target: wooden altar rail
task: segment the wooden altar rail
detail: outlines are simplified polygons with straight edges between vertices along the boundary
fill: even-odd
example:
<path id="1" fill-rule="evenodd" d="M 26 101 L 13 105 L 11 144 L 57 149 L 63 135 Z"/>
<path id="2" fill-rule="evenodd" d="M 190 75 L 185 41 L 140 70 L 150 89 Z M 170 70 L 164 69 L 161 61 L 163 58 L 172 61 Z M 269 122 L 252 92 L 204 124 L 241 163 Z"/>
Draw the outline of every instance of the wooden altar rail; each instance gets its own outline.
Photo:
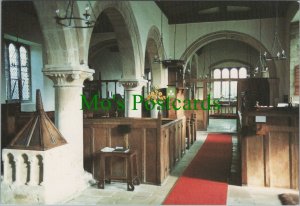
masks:
<path id="1" fill-rule="evenodd" d="M 99 161 L 93 159 L 94 153 L 104 147 L 109 147 L 124 146 L 124 137 L 125 135 L 120 132 L 119 125 L 129 125 L 131 129 L 128 135 L 128 143 L 131 148 L 137 150 L 138 154 L 139 168 L 140 179 L 142 183 L 146 183 L 159 185 L 163 182 L 170 172 L 185 153 L 186 118 L 182 116 L 182 118 L 173 120 L 169 119 L 135 118 L 115 118 L 85 119 L 84 122 L 84 168 L 93 174 L 97 180 L 100 168 Z M 111 163 L 113 174 L 111 175 L 115 178 L 125 176 L 126 172 L 126 164 L 119 159 L 113 159 Z"/>
<path id="2" fill-rule="evenodd" d="M 117 85 L 119 81 L 120 80 L 95 80 L 91 81 L 86 81 L 84 84 L 85 86 L 83 90 L 85 91 L 83 92 L 88 92 L 91 96 L 95 94 L 98 94 L 100 99 L 104 96 L 102 92 L 103 90 L 104 87 L 105 89 L 105 95 L 106 99 L 109 95 L 108 94 L 109 92 L 108 87 L 109 83 L 113 83 L 114 85 L 114 89 L 113 94 L 117 94 Z M 122 95 L 124 95 L 123 93 Z"/>
<path id="3" fill-rule="evenodd" d="M 220 109 L 215 109 L 213 104 L 211 107 L 209 111 L 210 118 L 221 118 L 219 117 L 228 118 L 237 118 L 237 107 L 236 103 L 231 103 L 233 104 L 221 104 L 221 105 Z"/>

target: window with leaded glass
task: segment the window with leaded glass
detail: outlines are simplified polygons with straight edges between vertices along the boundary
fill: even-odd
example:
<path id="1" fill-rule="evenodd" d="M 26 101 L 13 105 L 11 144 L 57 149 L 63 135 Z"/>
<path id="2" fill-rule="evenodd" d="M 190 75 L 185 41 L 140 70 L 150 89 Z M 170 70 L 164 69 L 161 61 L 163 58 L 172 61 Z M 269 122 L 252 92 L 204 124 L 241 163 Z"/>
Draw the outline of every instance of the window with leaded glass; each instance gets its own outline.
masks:
<path id="1" fill-rule="evenodd" d="M 30 60 L 30 51 L 28 46 L 24 44 L 17 42 L 10 41 L 6 41 L 4 47 L 5 45 L 4 56 L 5 69 L 6 81 L 6 89 L 7 101 L 22 101 L 22 102 L 31 100 L 31 83 Z"/>
<path id="2" fill-rule="evenodd" d="M 244 66 L 239 68 L 217 68 L 213 70 L 212 69 L 213 85 L 213 97 L 215 98 L 219 98 L 226 101 L 236 100 L 237 96 L 237 85 L 238 79 L 247 78 L 247 70 Z"/>

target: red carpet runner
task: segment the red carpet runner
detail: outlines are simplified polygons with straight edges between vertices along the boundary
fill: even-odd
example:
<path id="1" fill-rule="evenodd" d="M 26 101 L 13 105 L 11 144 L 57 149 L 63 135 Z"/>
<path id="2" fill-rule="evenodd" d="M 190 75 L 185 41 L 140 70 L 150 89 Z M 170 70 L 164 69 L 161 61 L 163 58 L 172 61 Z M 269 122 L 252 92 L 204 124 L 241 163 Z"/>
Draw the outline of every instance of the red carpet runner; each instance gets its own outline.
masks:
<path id="1" fill-rule="evenodd" d="M 230 135 L 218 134 L 209 134 L 205 142 L 183 174 L 177 181 L 176 183 L 165 200 L 163 204 L 181 204 L 214 205 L 225 205 L 227 198 L 227 191 L 228 187 L 227 183 L 227 179 L 230 173 L 230 167 L 232 151 L 232 143 Z"/>

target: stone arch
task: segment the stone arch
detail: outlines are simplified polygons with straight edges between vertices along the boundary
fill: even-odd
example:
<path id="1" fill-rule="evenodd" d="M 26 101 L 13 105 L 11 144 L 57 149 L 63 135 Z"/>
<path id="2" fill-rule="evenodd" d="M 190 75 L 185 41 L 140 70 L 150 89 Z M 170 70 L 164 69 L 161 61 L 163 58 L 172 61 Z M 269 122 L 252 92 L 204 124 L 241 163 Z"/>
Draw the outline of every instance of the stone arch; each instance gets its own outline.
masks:
<path id="1" fill-rule="evenodd" d="M 134 16 L 129 2 L 123 1 L 95 1 L 93 8 L 96 17 L 99 17 L 102 12 L 106 12 L 114 28 L 116 35 L 118 43 L 119 48 L 121 53 L 121 57 L 123 66 L 123 78 L 126 79 L 140 78 L 143 73 L 143 64 L 144 66 L 143 57 L 143 53 L 141 47 L 140 37 L 136 21 Z M 85 54 L 85 60 L 88 57 L 89 45 L 92 35 L 92 30 L 89 30 L 86 35 Z"/>
<path id="2" fill-rule="evenodd" d="M 152 73 L 152 82 L 154 86 L 165 87 L 167 83 L 165 82 L 164 82 L 166 75 L 166 70 L 162 70 L 162 65 L 159 63 L 154 63 L 154 61 L 153 61 L 156 55 L 159 59 L 163 59 L 165 58 L 164 53 L 164 49 L 162 46 L 161 42 L 161 38 L 159 30 L 156 26 L 152 26 L 149 31 L 148 33 L 146 46 L 145 55 L 145 60 L 146 58 L 146 54 L 150 65 Z"/>
<path id="3" fill-rule="evenodd" d="M 249 63 L 249 62 L 238 59 L 223 59 L 223 60 L 216 62 L 210 65 L 209 64 L 209 69 L 212 69 L 217 66 L 223 63 L 228 62 L 235 62 L 241 64 L 245 66 L 249 65 L 253 68 L 256 66 L 254 65 Z"/>
<path id="4" fill-rule="evenodd" d="M 44 39 L 44 47 L 45 45 L 44 55 L 46 58 L 45 64 L 60 65 L 67 64 L 71 65 L 81 64 L 85 63 L 83 57 L 83 48 L 79 46 L 79 42 L 83 42 L 83 37 L 82 30 L 71 28 L 66 28 L 61 26 L 57 24 L 54 17 L 56 9 L 65 9 L 65 1 L 52 1 L 46 2 L 34 1 L 34 3 L 38 16 Z M 73 12 L 78 13 L 78 6 L 76 2 L 74 5 L 75 11 Z"/>
<path id="5" fill-rule="evenodd" d="M 116 45 L 118 43 L 114 40 L 105 40 L 90 47 L 90 53 L 88 59 L 89 57 L 89 62 L 92 59 L 96 58 L 96 56 L 104 50 L 111 47 Z"/>
<path id="6" fill-rule="evenodd" d="M 195 52 L 199 49 L 212 42 L 219 40 L 225 39 L 229 39 L 237 41 L 240 41 L 250 46 L 256 50 L 258 51 L 261 49 L 264 51 L 270 52 L 269 51 L 260 41 L 253 37 L 249 35 L 244 33 L 226 30 L 222 31 L 221 31 L 208 34 L 199 38 L 191 44 L 189 46 L 184 52 L 181 57 L 181 59 L 190 59 Z M 269 64 L 270 77 L 276 77 L 276 68 L 274 60 L 271 60 Z"/>

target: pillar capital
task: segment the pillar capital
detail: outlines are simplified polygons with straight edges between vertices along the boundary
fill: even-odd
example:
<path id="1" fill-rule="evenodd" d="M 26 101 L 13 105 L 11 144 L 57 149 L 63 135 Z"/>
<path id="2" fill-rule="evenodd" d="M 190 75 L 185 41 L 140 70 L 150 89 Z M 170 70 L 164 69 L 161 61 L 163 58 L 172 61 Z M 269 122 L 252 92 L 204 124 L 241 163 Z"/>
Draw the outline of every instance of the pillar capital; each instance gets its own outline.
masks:
<path id="1" fill-rule="evenodd" d="M 142 113 L 140 112 L 142 111 L 141 104 L 135 105 L 135 107 L 136 109 L 133 110 L 134 104 L 134 100 L 133 96 L 136 95 L 141 95 L 142 87 L 142 86 L 146 85 L 147 81 L 141 78 L 142 79 L 128 79 L 124 78 L 120 80 L 119 81 L 123 86 L 125 90 L 125 117 L 141 117 Z"/>
<path id="2" fill-rule="evenodd" d="M 126 78 L 119 80 L 119 81 L 125 89 L 126 90 L 132 90 L 139 89 L 143 86 L 146 85 L 147 81 L 147 80 L 140 78 L 142 79 L 127 79 Z"/>
<path id="3" fill-rule="evenodd" d="M 53 81 L 55 87 L 83 87 L 83 83 L 85 79 L 93 80 L 93 75 L 95 71 L 87 66 L 85 65 L 45 65 L 44 70 L 43 68 L 43 73 Z"/>

